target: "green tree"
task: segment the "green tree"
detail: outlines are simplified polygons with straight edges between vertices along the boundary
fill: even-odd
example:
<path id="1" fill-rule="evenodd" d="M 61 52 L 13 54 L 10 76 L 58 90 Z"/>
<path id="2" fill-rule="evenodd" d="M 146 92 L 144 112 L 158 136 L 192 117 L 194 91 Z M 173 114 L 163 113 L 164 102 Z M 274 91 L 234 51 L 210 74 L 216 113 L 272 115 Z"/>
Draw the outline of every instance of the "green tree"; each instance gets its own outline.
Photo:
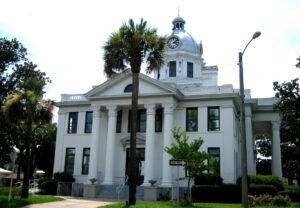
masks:
<path id="1" fill-rule="evenodd" d="M 22 189 L 22 198 L 28 198 L 30 168 L 31 146 L 34 141 L 34 135 L 37 130 L 43 125 L 51 122 L 52 118 L 53 102 L 50 100 L 46 100 L 42 98 L 44 93 L 43 89 L 45 85 L 42 80 L 40 80 L 36 77 L 29 77 L 22 82 L 24 83 L 20 83 L 20 91 L 9 95 L 7 99 L 2 108 L 6 119 L 12 124 L 20 126 L 24 129 L 24 133 L 25 137 L 20 137 L 23 139 L 24 147 L 25 152 L 24 179 Z"/>
<path id="2" fill-rule="evenodd" d="M 201 138 L 196 139 L 192 141 L 190 141 L 189 137 L 186 132 L 179 128 L 181 127 L 177 128 L 176 127 L 172 129 L 173 136 L 175 140 L 176 141 L 172 143 L 170 147 L 165 147 L 164 150 L 165 151 L 172 156 L 173 159 L 182 159 L 187 161 L 186 172 L 187 170 L 188 176 L 188 191 L 189 189 L 188 195 L 190 202 L 191 200 L 191 192 L 190 185 L 191 179 L 195 178 L 198 175 L 209 169 L 207 162 L 210 157 L 208 153 L 204 151 L 200 151 L 200 149 L 204 142 Z"/>
<path id="3" fill-rule="evenodd" d="M 279 98 L 278 102 L 274 106 L 274 108 L 279 110 L 282 115 L 281 127 L 280 131 L 281 139 L 282 157 L 283 171 L 284 176 L 289 178 L 289 181 L 296 178 L 299 186 L 300 184 L 300 127 L 299 129 L 300 121 L 300 93 L 298 79 L 297 77 L 289 82 L 284 82 L 280 85 L 277 81 L 273 83 L 273 88 L 276 92 L 276 97 Z"/>
<path id="4" fill-rule="evenodd" d="M 111 77 L 114 75 L 131 69 L 132 75 L 132 94 L 131 125 L 131 136 L 130 138 L 131 156 L 129 180 L 129 204 L 133 206 L 136 202 L 136 183 L 137 179 L 136 172 L 136 142 L 137 120 L 138 99 L 139 83 L 139 74 L 141 69 L 141 65 L 145 59 L 146 65 L 146 72 L 151 73 L 152 71 L 160 68 L 163 62 L 163 56 L 165 40 L 165 37 L 161 37 L 157 34 L 157 30 L 147 26 L 147 21 L 142 20 L 136 25 L 131 18 L 126 25 L 124 22 L 117 32 L 113 32 L 104 46 L 104 71 L 107 76 Z"/>

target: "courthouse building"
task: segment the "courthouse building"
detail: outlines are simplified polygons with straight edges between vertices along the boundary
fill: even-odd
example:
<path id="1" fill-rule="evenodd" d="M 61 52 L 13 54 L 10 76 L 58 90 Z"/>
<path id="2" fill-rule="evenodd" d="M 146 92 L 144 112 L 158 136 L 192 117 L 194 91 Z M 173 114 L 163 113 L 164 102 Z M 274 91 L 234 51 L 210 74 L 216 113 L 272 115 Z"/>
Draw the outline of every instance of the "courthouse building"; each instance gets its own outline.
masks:
<path id="1" fill-rule="evenodd" d="M 234 89 L 231 84 L 218 85 L 218 66 L 205 66 L 203 56 L 203 48 L 201 42 L 197 42 L 186 30 L 184 18 L 176 17 L 172 22 L 173 28 L 167 40 L 165 48 L 164 65 L 155 73 L 154 78 L 140 73 L 139 87 L 137 139 L 138 183 L 142 188 L 150 186 L 149 180 L 155 180 L 158 187 L 171 187 L 175 184 L 176 175 L 169 164 L 170 156 L 163 149 L 174 141 L 171 130 L 174 127 L 180 127 L 185 130 L 191 139 L 202 138 L 204 142 L 202 149 L 214 156 L 218 159 L 217 170 L 225 183 L 235 183 L 237 178 L 241 175 L 240 145 L 241 141 L 240 122 L 240 104 L 239 89 Z M 90 179 L 97 179 L 96 186 L 115 186 L 123 183 L 128 173 L 130 142 L 130 123 L 132 74 L 128 71 L 111 78 L 87 92 L 82 94 L 63 94 L 57 105 L 59 107 L 54 169 L 54 172 L 70 171 L 78 184 L 91 184 Z M 282 178 L 280 144 L 280 114 L 272 109 L 276 98 L 263 98 L 253 99 L 250 95 L 250 90 L 245 90 L 245 116 L 248 174 L 256 175 L 256 154 L 254 142 L 257 135 L 262 134 L 269 135 L 272 140 L 272 174 Z"/>

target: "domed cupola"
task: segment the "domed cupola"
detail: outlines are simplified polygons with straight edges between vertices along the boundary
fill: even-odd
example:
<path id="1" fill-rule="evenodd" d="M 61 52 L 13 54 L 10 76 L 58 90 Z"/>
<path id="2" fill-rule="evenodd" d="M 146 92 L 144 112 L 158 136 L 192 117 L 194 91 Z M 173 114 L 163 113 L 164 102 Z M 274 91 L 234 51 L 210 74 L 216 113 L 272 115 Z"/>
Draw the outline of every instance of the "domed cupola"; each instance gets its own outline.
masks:
<path id="1" fill-rule="evenodd" d="M 177 16 L 172 22 L 173 26 L 172 29 L 172 33 L 168 36 L 165 47 L 164 64 L 155 74 L 156 79 L 163 81 L 161 82 L 173 83 L 177 85 L 195 84 L 206 85 L 203 80 L 211 79 L 211 77 L 206 76 L 207 72 L 204 61 L 202 57 L 203 51 L 202 43 L 197 43 L 193 37 L 185 30 L 185 20 L 181 17 Z M 216 85 L 216 79 L 212 77 L 213 81 L 209 81 L 208 85 Z M 215 69 L 213 73 L 215 74 Z"/>

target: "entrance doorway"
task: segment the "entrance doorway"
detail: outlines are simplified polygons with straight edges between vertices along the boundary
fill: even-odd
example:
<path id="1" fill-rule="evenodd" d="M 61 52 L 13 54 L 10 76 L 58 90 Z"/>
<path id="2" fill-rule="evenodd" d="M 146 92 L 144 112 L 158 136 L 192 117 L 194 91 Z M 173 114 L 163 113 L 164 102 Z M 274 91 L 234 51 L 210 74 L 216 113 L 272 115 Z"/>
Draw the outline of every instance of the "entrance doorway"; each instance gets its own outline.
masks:
<path id="1" fill-rule="evenodd" d="M 143 183 L 144 179 L 144 174 L 145 152 L 145 148 L 136 148 L 136 169 L 137 181 L 137 185 L 141 185 Z M 129 175 L 130 165 L 130 153 L 131 149 L 129 148 L 127 148 L 126 151 L 126 175 Z"/>

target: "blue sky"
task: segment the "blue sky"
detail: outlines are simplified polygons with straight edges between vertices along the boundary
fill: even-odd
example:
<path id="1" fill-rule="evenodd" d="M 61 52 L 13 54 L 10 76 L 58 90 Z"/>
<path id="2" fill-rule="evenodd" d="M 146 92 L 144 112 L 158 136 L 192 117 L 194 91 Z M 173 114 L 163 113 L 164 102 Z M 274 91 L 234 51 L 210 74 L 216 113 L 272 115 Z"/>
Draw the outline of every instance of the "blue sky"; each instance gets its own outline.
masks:
<path id="1" fill-rule="evenodd" d="M 98 85 L 106 80 L 103 71 L 103 51 L 102 46 L 112 32 L 118 30 L 122 23 L 131 18 L 137 21 L 142 17 L 147 20 L 149 26 L 157 28 L 160 35 L 167 35 L 171 33 L 172 21 L 178 14 L 178 7 L 180 11 L 180 16 L 186 20 L 185 28 L 198 42 L 202 41 L 204 48 L 203 56 L 207 65 L 217 65 L 219 69 L 219 85 L 232 84 L 235 88 L 239 88 L 238 75 L 238 52 L 242 50 L 250 39 L 255 31 L 261 31 L 262 35 L 251 43 L 244 56 L 245 88 L 251 89 L 252 97 L 271 97 L 275 95 L 272 86 L 273 81 L 288 81 L 299 76 L 300 70 L 295 68 L 296 59 L 300 54 L 300 2 L 296 0 L 191 0 L 184 1 L 180 0 L 132 0 L 122 1 L 113 0 L 107 1 L 95 0 L 0 0 L 1 9 L 0 16 L 0 37 L 17 38 L 28 50 L 30 54 L 29 58 L 52 79 L 52 83 L 47 88 L 47 97 L 59 101 L 62 93 L 84 93 L 90 90 L 93 85 Z"/>

